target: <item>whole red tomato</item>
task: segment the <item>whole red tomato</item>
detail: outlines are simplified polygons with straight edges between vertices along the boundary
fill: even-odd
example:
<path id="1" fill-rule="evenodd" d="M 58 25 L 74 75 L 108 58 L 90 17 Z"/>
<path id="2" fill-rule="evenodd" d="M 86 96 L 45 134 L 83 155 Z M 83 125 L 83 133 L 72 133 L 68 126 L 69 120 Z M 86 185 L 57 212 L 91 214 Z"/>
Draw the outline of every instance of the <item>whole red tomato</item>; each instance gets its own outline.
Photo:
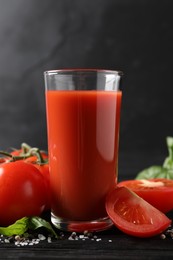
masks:
<path id="1" fill-rule="evenodd" d="M 29 163 L 30 163 L 36 167 L 44 177 L 45 178 L 45 182 L 46 188 L 45 194 L 47 197 L 47 201 L 46 205 L 45 210 L 49 210 L 50 208 L 50 178 L 49 169 L 48 158 L 48 154 L 44 151 L 41 150 L 41 151 L 37 148 L 31 148 L 30 146 L 30 149 L 24 153 L 23 149 L 17 149 L 11 152 L 10 154 L 15 157 L 17 156 L 25 156 L 26 154 L 26 160 L 24 157 L 23 160 L 24 160 Z M 30 154 L 28 157 L 27 153 L 29 150 Z M 21 158 L 22 161 L 22 157 Z"/>
<path id="2" fill-rule="evenodd" d="M 37 215 L 38 216 L 42 213 L 45 208 L 47 198 L 45 192 L 46 187 L 44 178 L 37 168 L 23 160 L 18 160 L 20 161 L 10 162 L 0 164 L 0 225 L 5 226 L 9 225 L 13 223 L 17 220 L 25 216 L 33 216 Z"/>
<path id="3" fill-rule="evenodd" d="M 32 157 L 27 158 L 25 161 L 32 164 L 35 168 L 36 167 L 43 176 L 45 180 L 46 190 L 46 192 L 44 191 L 47 198 L 46 201 L 47 201 L 46 204 L 45 210 L 49 210 L 50 208 L 50 203 L 51 205 L 50 198 L 50 177 L 49 166 L 48 162 L 46 163 L 42 163 L 42 164 L 38 162 L 37 163 L 37 158 L 36 156 L 32 156 Z M 46 159 L 47 157 L 45 156 L 44 158 Z"/>

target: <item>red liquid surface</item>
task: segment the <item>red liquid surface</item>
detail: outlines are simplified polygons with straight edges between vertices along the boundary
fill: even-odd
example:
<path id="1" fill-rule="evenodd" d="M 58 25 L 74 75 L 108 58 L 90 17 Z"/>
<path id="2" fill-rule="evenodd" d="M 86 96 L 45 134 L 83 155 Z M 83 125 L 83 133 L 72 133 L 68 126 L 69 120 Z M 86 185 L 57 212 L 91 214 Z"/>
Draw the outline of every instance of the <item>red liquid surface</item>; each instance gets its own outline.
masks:
<path id="1" fill-rule="evenodd" d="M 66 219 L 76 221 L 83 221 L 96 219 L 107 216 L 105 208 L 105 196 L 116 186 L 117 178 L 118 145 L 121 101 L 122 92 L 104 91 L 54 91 L 48 90 L 46 94 L 48 134 L 48 140 L 51 180 L 52 204 L 52 212 L 57 216 Z"/>

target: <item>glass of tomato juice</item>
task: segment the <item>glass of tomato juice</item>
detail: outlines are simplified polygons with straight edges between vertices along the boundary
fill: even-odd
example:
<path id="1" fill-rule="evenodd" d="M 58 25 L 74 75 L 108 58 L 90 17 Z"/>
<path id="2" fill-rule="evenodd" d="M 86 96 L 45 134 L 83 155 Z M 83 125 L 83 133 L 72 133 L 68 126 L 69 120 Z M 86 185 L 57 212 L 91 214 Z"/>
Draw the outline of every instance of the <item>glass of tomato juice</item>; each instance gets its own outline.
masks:
<path id="1" fill-rule="evenodd" d="M 61 69 L 61 70 L 44 71 L 47 121 L 48 145 L 50 172 L 51 198 L 51 220 L 54 225 L 60 229 L 68 231 L 76 231 L 81 232 L 86 231 L 97 231 L 104 230 L 112 226 L 112 222 L 108 217 L 105 208 L 105 199 L 108 193 L 116 187 L 117 181 L 120 114 L 122 93 L 120 89 L 120 83 L 122 76 L 122 72 L 118 71 L 94 69 Z"/>

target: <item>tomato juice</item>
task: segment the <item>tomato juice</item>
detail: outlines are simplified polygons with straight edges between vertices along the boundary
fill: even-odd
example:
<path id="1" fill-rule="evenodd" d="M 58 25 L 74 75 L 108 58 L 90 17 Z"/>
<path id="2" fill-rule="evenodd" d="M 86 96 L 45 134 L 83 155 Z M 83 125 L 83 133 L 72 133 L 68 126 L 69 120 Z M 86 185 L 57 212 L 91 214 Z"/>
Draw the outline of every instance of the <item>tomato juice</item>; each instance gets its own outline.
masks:
<path id="1" fill-rule="evenodd" d="M 47 118 L 48 132 L 48 137 L 49 159 L 51 179 L 51 206 L 53 214 L 63 219 L 78 221 L 87 221 L 96 219 L 106 217 L 105 202 L 106 195 L 115 188 L 117 182 L 118 150 L 121 99 L 122 94 L 121 91 L 83 90 L 46 90 L 46 97 Z"/>

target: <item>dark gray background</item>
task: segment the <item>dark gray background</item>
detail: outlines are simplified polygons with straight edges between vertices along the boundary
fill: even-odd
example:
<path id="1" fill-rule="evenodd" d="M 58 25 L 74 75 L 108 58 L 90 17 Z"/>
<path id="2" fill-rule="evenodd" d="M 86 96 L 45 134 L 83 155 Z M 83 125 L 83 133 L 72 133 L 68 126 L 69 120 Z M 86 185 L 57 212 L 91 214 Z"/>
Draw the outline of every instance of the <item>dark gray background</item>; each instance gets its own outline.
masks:
<path id="1" fill-rule="evenodd" d="M 162 155 L 167 154 L 165 140 L 167 135 L 173 135 L 173 85 L 172 81 L 173 59 L 173 0 L 167 0 L 44 0 L 0 0 L 0 126 L 0 149 L 5 149 L 9 147 L 18 147 L 22 141 L 46 149 L 47 145 L 44 90 L 43 71 L 51 69 L 84 67 L 93 68 L 117 69 L 124 71 L 122 113 L 120 139 L 120 153 L 125 154 L 142 153 L 150 153 Z"/>

